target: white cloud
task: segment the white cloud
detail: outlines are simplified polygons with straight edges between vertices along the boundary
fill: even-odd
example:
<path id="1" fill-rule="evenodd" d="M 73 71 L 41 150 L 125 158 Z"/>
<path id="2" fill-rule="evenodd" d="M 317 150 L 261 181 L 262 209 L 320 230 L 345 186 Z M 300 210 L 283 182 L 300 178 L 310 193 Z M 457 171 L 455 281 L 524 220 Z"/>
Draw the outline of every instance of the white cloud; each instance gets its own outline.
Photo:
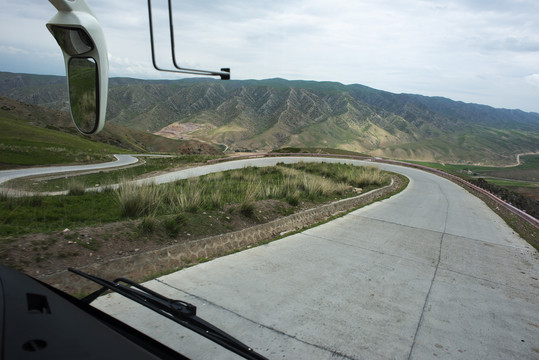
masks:
<path id="1" fill-rule="evenodd" d="M 525 81 L 529 84 L 539 89 L 539 74 L 533 74 L 526 77 L 525 76 Z"/>
<path id="2" fill-rule="evenodd" d="M 216 70 L 221 67 L 231 67 L 233 79 L 281 77 L 293 79 L 329 80 L 347 83 L 358 83 L 389 91 L 453 97 L 457 100 L 479 102 L 494 106 L 539 111 L 539 102 L 526 94 L 531 83 L 535 86 L 538 72 L 539 62 L 539 24 L 536 20 L 539 4 L 537 0 L 360 0 L 244 0 L 216 1 L 184 0 L 173 2 L 177 53 L 180 66 Z M 151 64 L 146 2 L 88 0 L 103 27 L 110 55 L 110 75 L 149 78 L 176 78 L 174 74 L 156 72 Z M 56 12 L 48 2 L 21 0 L 6 3 L 0 16 L 0 30 L 4 35 L 0 40 L 0 70 L 30 72 L 53 67 L 53 59 L 45 63 L 37 53 L 60 53 L 57 45 L 43 25 Z M 159 65 L 167 68 L 170 64 L 170 57 L 166 2 L 153 0 Z M 54 68 L 62 69 L 60 59 Z M 19 56 L 21 61 L 11 61 Z"/>
<path id="3" fill-rule="evenodd" d="M 12 55 L 29 54 L 29 51 L 24 49 L 18 48 L 11 46 L 0 45 L 0 52 L 1 54 Z"/>
<path id="4" fill-rule="evenodd" d="M 150 78 L 159 78 L 160 73 L 156 71 L 152 71 L 153 68 L 150 62 L 138 61 L 125 57 L 115 56 L 109 52 L 108 56 L 109 62 L 109 74 L 115 74 L 112 76 L 127 77 Z"/>

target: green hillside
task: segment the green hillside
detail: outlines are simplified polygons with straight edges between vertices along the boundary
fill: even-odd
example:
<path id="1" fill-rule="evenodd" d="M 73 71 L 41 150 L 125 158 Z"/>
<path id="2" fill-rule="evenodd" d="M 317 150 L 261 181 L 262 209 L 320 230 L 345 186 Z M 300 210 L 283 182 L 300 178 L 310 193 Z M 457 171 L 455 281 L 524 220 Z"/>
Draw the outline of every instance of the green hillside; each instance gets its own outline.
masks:
<path id="1" fill-rule="evenodd" d="M 82 163 L 107 161 L 113 159 L 112 154 L 119 153 L 136 153 L 157 152 L 179 154 L 219 154 L 220 150 L 215 146 L 193 141 L 180 141 L 172 140 L 146 133 L 124 128 L 113 124 L 107 124 L 106 129 L 99 134 L 91 137 L 82 135 L 74 128 L 69 114 L 64 112 L 33 105 L 0 97 L 0 169 L 5 169 L 38 165 Z"/>
<path id="2" fill-rule="evenodd" d="M 35 126 L 26 121 L 22 118 L 9 113 L 5 105 L 0 108 L 0 169 L 37 165 L 60 164 L 94 162 L 112 160 L 111 154 L 125 152 L 125 149 L 101 143 L 85 138 L 53 129 Z"/>
<path id="3" fill-rule="evenodd" d="M 123 78 L 111 78 L 109 86 L 108 123 L 147 133 L 162 134 L 173 139 L 194 139 L 213 144 L 224 145 L 231 151 L 268 151 L 284 147 L 327 147 L 401 159 L 457 163 L 508 164 L 515 162 L 516 154 L 539 151 L 539 114 L 517 110 L 497 109 L 488 106 L 458 102 L 443 98 L 406 94 L 394 94 L 359 85 L 345 85 L 334 82 L 290 81 L 282 79 L 222 81 L 207 79 L 159 80 L 142 80 Z M 65 88 L 61 96 L 54 91 L 50 93 L 44 84 L 49 80 L 55 90 L 61 78 L 37 80 L 35 75 L 0 73 L 0 95 L 58 109 L 65 109 Z M 51 97 L 57 96 L 57 101 L 52 101 Z"/>

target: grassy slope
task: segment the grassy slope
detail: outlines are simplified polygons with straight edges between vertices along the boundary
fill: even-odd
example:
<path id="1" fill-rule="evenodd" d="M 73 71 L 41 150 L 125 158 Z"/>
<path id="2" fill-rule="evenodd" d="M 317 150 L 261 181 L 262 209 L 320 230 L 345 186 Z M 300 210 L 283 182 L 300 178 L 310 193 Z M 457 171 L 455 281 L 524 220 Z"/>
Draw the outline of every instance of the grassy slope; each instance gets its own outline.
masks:
<path id="1" fill-rule="evenodd" d="M 145 158 L 143 162 L 136 166 L 118 169 L 113 169 L 96 172 L 92 172 L 68 177 L 62 176 L 47 176 L 44 178 L 34 178 L 36 177 L 14 179 L 3 184 L 5 187 L 16 190 L 35 192 L 60 191 L 70 190 L 74 187 L 90 188 L 98 184 L 102 186 L 121 183 L 127 179 L 133 179 L 154 172 L 161 172 L 191 166 L 195 166 L 202 164 L 215 156 L 203 155 L 181 155 L 176 157 L 158 158 L 149 157 Z"/>
<path id="2" fill-rule="evenodd" d="M 0 97 L 0 169 L 5 169 L 23 166 L 103 161 L 110 158 L 109 154 L 118 153 L 139 153 L 154 152 L 184 154 L 219 154 L 220 150 L 216 146 L 194 141 L 177 141 L 107 123 L 104 130 L 100 133 L 91 137 L 80 135 L 74 127 L 70 115 L 65 112 L 37 106 L 5 98 Z"/>
<path id="3" fill-rule="evenodd" d="M 0 168 L 11 168 L 17 166 L 25 166 L 72 163 L 79 162 L 101 161 L 110 158 L 110 154 L 125 152 L 125 150 L 114 146 L 100 143 L 74 135 L 51 129 L 37 127 L 20 120 L 11 119 L 0 115 L 0 158 Z"/>
<path id="4" fill-rule="evenodd" d="M 520 156 L 521 164 L 517 166 L 507 167 L 484 166 L 465 164 L 444 164 L 432 162 L 409 161 L 412 162 L 435 168 L 459 175 L 470 172 L 477 174 L 486 174 L 494 172 L 506 172 L 509 178 L 511 178 L 510 173 L 514 171 L 531 170 L 539 170 L 539 153 L 534 155 L 530 155 Z"/>
<path id="5" fill-rule="evenodd" d="M 390 180 L 388 174 L 371 167 L 359 167 L 343 164 L 313 163 L 297 164 L 262 168 L 252 167 L 207 175 L 199 178 L 180 180 L 172 184 L 137 186 L 123 184 L 118 191 L 90 192 L 80 195 L 14 197 L 0 196 L 0 245 L 10 240 L 2 237 L 20 235 L 35 232 L 47 232 L 90 225 L 99 225 L 133 218 L 177 216 L 183 214 L 188 215 L 204 211 L 213 212 L 213 216 L 221 217 L 227 214 L 232 216 L 231 212 L 224 213 L 226 206 L 245 204 L 246 210 L 237 209 L 248 217 L 256 217 L 255 204 L 260 201 L 271 200 L 289 204 L 300 209 L 303 202 L 323 203 L 357 195 L 353 188 L 359 186 L 365 191 L 388 184 Z M 197 228 L 206 228 L 204 224 L 197 223 Z"/>
<path id="6" fill-rule="evenodd" d="M 449 164 L 444 164 L 429 162 L 420 162 L 414 161 L 412 162 L 443 170 L 468 180 L 480 178 L 484 178 L 488 183 L 500 186 L 539 201 L 539 154 L 531 155 L 521 156 L 521 165 L 510 167 L 494 167 L 471 165 Z"/>
<path id="7" fill-rule="evenodd" d="M 427 159 L 431 161 L 460 162 L 468 162 L 487 165 L 500 164 L 508 164 L 515 161 L 515 154 L 533 149 L 539 141 L 539 136 L 534 134 L 515 130 L 498 129 L 476 126 L 454 134 L 444 134 L 440 136 L 411 143 L 392 145 L 377 153 L 377 155 L 411 160 L 418 160 Z"/>
<path id="8" fill-rule="evenodd" d="M 220 82 L 206 79 L 167 81 L 146 81 L 122 78 L 112 78 L 109 96 L 109 110 L 110 122 L 140 130 L 154 132 L 173 122 L 191 122 L 204 126 L 193 134 L 196 138 L 217 143 L 225 143 L 233 150 L 267 150 L 284 146 L 301 147 L 331 147 L 355 151 L 368 152 L 372 155 L 423 161 L 466 162 L 480 164 L 511 164 L 515 154 L 538 150 L 539 137 L 538 128 L 539 115 L 515 110 L 494 109 L 487 106 L 457 102 L 448 99 L 406 94 L 393 94 L 358 85 L 345 85 L 331 82 L 291 81 L 278 79 Z M 18 99 L 51 105 L 54 101 L 54 108 L 65 108 L 65 103 L 46 83 L 51 82 L 65 90 L 65 79 L 17 74 L 0 73 L 0 92 Z M 146 141 L 131 143 L 137 147 Z"/>

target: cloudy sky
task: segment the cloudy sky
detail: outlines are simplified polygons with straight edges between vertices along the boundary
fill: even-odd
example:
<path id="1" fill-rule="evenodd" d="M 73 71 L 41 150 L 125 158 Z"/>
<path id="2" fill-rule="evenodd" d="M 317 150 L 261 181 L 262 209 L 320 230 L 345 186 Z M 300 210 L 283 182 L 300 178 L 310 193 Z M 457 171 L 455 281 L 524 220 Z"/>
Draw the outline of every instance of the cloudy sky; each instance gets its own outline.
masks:
<path id="1" fill-rule="evenodd" d="M 230 66 L 233 79 L 261 79 L 278 77 L 292 79 L 335 81 L 347 84 L 358 83 L 386 91 L 448 97 L 455 100 L 539 112 L 539 0 L 236 0 L 173 0 L 177 56 L 181 66 L 214 70 Z M 46 0 L 3 1 L 0 20 L 0 71 L 64 75 L 62 55 L 55 41 L 44 25 L 56 12 L 55 8 Z M 87 0 L 104 29 L 110 60 L 110 77 L 125 76 L 148 79 L 159 78 L 179 78 L 183 75 L 156 72 L 151 65 L 147 4 L 146 0 Z M 170 55 L 165 0 L 153 0 L 159 63 L 163 67 L 170 66 Z"/>

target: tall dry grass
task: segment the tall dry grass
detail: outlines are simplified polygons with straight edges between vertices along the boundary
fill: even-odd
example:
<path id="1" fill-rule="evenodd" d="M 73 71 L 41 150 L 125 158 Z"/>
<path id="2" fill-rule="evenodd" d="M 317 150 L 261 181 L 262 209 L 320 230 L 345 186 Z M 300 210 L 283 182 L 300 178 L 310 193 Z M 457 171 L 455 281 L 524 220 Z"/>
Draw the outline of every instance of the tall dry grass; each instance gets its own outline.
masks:
<path id="1" fill-rule="evenodd" d="M 167 187 L 167 196 L 174 212 L 197 212 L 202 206 L 204 202 L 203 195 L 203 188 L 206 184 L 196 177 L 195 179 L 190 179 L 186 181 L 178 182 L 173 186 Z"/>
<path id="2" fill-rule="evenodd" d="M 141 217 L 153 215 L 156 213 L 160 204 L 163 199 L 163 188 L 154 184 L 144 184 L 140 186 L 133 182 L 123 181 L 116 190 L 118 204 L 119 204 L 122 215 L 128 217 Z"/>
<path id="3" fill-rule="evenodd" d="M 86 191 L 84 183 L 80 181 L 75 179 L 71 179 L 68 184 L 68 195 L 76 196 L 83 195 Z"/>
<path id="4" fill-rule="evenodd" d="M 305 193 L 307 197 L 311 198 L 319 196 L 329 196 L 335 194 L 342 194 L 350 187 L 346 183 L 339 181 L 335 181 L 329 178 L 292 168 L 282 167 L 281 170 L 283 174 L 284 178 L 281 190 L 281 195 L 284 197 L 293 196 L 299 192 Z M 327 164 L 323 164 L 324 167 Z"/>
<path id="5" fill-rule="evenodd" d="M 177 214 L 187 212 L 196 212 L 202 209 L 222 209 L 225 204 L 241 204 L 242 212 L 251 214 L 257 201 L 264 199 L 282 199 L 293 205 L 297 205 L 303 199 L 313 200 L 341 195 L 349 191 L 351 187 L 379 186 L 389 181 L 389 176 L 375 166 L 359 167 L 342 164 L 299 163 L 295 165 L 282 165 L 265 168 L 247 168 L 212 174 L 199 178 L 182 180 L 172 184 L 158 186 L 151 184 L 137 186 L 132 183 L 123 182 L 117 190 L 118 200 L 124 216 L 133 217 L 153 216 L 159 211 L 164 214 Z"/>

